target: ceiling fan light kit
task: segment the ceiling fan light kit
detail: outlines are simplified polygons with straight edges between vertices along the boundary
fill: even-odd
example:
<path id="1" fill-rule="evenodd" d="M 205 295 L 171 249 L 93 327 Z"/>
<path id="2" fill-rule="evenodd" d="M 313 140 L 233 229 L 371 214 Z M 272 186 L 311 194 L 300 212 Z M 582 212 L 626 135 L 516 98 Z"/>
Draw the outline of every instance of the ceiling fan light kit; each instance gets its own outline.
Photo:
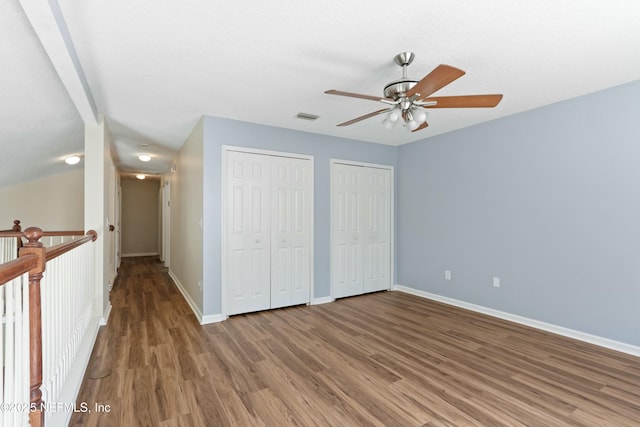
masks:
<path id="1" fill-rule="evenodd" d="M 495 107 L 502 99 L 502 94 L 435 97 L 428 98 L 432 94 L 465 74 L 465 72 L 449 65 L 441 64 L 419 81 L 407 77 L 407 68 L 416 56 L 411 52 L 402 52 L 395 56 L 394 62 L 403 68 L 402 79 L 391 82 L 384 87 L 382 98 L 373 96 L 335 90 L 324 91 L 326 94 L 330 94 L 377 101 L 387 104 L 390 108 L 379 110 L 336 125 L 340 126 L 347 126 L 383 113 L 387 113 L 382 123 L 385 128 L 393 129 L 401 119 L 403 124 L 409 131 L 414 132 L 428 127 L 426 108 L 488 108 Z"/>

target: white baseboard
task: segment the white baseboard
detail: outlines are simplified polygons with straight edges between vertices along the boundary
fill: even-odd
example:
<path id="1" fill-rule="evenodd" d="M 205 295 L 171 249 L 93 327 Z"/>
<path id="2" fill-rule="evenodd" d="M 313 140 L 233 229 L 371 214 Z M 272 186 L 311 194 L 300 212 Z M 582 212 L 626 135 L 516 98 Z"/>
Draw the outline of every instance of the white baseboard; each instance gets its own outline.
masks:
<path id="1" fill-rule="evenodd" d="M 328 297 L 315 298 L 312 300 L 310 304 L 313 305 L 318 305 L 323 304 L 330 303 L 335 301 L 335 299 L 329 296 L 327 296 Z"/>
<path id="2" fill-rule="evenodd" d="M 84 337 L 76 354 L 75 359 L 67 376 L 64 386 L 60 395 L 55 401 L 62 402 L 66 404 L 75 404 L 85 375 L 100 327 L 100 318 L 94 316 Z M 55 411 L 50 413 L 47 426 L 67 426 L 69 423 L 74 411 Z M 94 402 L 87 402 L 90 406 Z"/>
<path id="3" fill-rule="evenodd" d="M 459 307 L 498 318 L 510 321 L 560 335 L 628 354 L 640 357 L 640 347 L 598 336 L 540 321 L 466 302 L 416 289 L 400 285 L 396 285 L 393 290 L 400 291 L 428 299 Z"/>
<path id="4" fill-rule="evenodd" d="M 98 321 L 99 326 L 103 326 L 107 324 L 111 312 L 112 306 L 113 305 L 109 302 L 107 307 L 105 310 L 103 315 Z"/>
<path id="5" fill-rule="evenodd" d="M 202 325 L 206 324 L 217 323 L 223 321 L 227 319 L 227 316 L 223 316 L 222 314 L 217 314 L 213 315 L 204 315 L 200 320 L 200 324 Z"/>
<path id="6" fill-rule="evenodd" d="M 134 253 L 122 254 L 121 257 L 134 257 L 153 256 L 157 256 L 160 254 L 157 252 L 145 252 L 143 253 Z"/>
<path id="7" fill-rule="evenodd" d="M 194 313 L 198 321 L 202 324 L 202 317 L 203 317 L 202 313 L 197 305 L 193 300 L 180 281 L 170 268 L 167 272 L 174 282 L 176 286 L 186 301 L 187 303 Z"/>
<path id="8" fill-rule="evenodd" d="M 201 325 L 220 322 L 227 318 L 221 314 L 207 315 L 203 315 L 196 303 L 195 303 L 182 284 L 172 271 L 170 268 L 168 272 L 171 278 L 191 309 L 194 313 L 198 321 Z"/>
<path id="9" fill-rule="evenodd" d="M 108 286 L 108 292 L 111 292 L 114 284 L 117 278 L 117 271 L 113 270 L 115 271 L 111 272 L 110 277 L 107 282 Z"/>

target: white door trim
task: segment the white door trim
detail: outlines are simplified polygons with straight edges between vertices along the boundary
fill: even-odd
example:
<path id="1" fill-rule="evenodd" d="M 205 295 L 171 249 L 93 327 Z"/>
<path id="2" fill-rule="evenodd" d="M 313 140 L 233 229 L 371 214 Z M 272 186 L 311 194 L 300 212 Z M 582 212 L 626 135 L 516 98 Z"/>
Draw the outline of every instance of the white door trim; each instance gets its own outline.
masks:
<path id="1" fill-rule="evenodd" d="M 334 165 L 338 164 L 373 168 L 390 170 L 390 230 L 390 264 L 389 268 L 390 276 L 390 289 L 392 289 L 395 275 L 394 263 L 395 257 L 395 174 L 393 166 L 332 158 L 330 160 L 330 203 L 332 203 L 335 187 Z M 333 252 L 335 238 L 333 225 L 330 224 L 330 290 L 331 300 L 335 300 L 336 293 L 334 289 L 335 285 L 333 280 L 335 268 L 333 264 L 334 256 Z M 330 204 L 330 213 L 333 207 Z"/>
<path id="2" fill-rule="evenodd" d="M 120 228 L 122 213 L 122 196 L 121 177 L 117 175 L 115 184 L 116 188 L 115 225 L 115 242 L 114 246 L 115 254 L 115 266 L 116 272 L 120 268 L 121 262 L 121 232 Z"/>
<path id="3" fill-rule="evenodd" d="M 171 189 L 171 181 L 168 179 L 164 181 L 162 189 L 162 230 L 163 228 L 162 236 L 162 250 L 164 266 L 166 267 L 170 267 L 170 241 L 171 225 L 170 221 L 171 211 L 170 201 Z"/>
<path id="4" fill-rule="evenodd" d="M 227 280 L 227 247 L 226 230 L 228 220 L 226 217 L 227 195 L 227 153 L 231 151 L 266 155 L 292 158 L 310 160 L 310 177 L 308 190 L 311 195 L 310 206 L 310 216 L 309 269 L 310 278 L 309 279 L 309 303 L 315 299 L 314 284 L 314 202 L 315 197 L 314 184 L 314 156 L 303 154 L 236 146 L 228 145 L 222 145 L 221 172 L 221 186 L 222 190 L 221 199 L 221 275 L 221 310 L 222 318 L 225 319 L 229 316 L 229 297 L 224 286 Z"/>
<path id="5" fill-rule="evenodd" d="M 298 153 L 284 152 L 279 151 L 262 149 L 245 147 L 228 145 L 222 145 L 222 151 L 225 156 L 227 151 L 232 151 L 248 153 L 259 154 L 282 157 L 310 160 L 313 162 L 315 156 Z"/>

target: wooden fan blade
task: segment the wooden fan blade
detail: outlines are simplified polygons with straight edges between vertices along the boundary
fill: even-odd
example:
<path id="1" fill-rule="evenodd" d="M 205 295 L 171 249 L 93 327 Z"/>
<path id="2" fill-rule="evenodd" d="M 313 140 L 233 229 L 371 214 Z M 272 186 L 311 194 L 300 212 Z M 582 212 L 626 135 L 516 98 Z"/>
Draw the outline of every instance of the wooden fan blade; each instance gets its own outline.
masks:
<path id="1" fill-rule="evenodd" d="M 422 123 L 419 127 L 412 131 L 412 132 L 416 132 L 426 128 L 427 126 L 428 128 L 428 124 L 426 121 Z"/>
<path id="2" fill-rule="evenodd" d="M 411 97 L 416 94 L 420 94 L 419 99 L 423 99 L 462 76 L 466 73 L 465 72 L 449 65 L 442 64 L 437 67 L 421 80 L 412 88 L 406 93 L 407 97 Z"/>
<path id="3" fill-rule="evenodd" d="M 489 94 L 487 95 L 450 96 L 442 97 L 432 97 L 422 100 L 427 102 L 434 101 L 438 103 L 431 106 L 426 106 L 423 108 L 489 108 L 494 107 L 502 100 L 503 94 Z"/>
<path id="4" fill-rule="evenodd" d="M 382 109 L 377 111 L 376 111 L 356 118 L 343 123 L 336 125 L 339 126 L 347 126 L 360 121 L 363 120 L 370 118 L 385 112 L 389 111 L 391 109 Z"/>
<path id="5" fill-rule="evenodd" d="M 328 94 L 330 94 L 344 96 L 357 98 L 371 100 L 375 101 L 379 101 L 383 99 L 388 99 L 386 98 L 373 96 L 354 93 L 335 90 L 328 90 L 323 93 Z"/>

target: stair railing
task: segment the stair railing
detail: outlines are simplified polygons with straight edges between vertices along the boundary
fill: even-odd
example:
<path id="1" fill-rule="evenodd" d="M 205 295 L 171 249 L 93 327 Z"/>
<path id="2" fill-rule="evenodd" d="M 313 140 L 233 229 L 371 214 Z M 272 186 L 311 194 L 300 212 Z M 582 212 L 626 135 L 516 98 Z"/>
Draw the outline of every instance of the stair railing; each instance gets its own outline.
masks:
<path id="1" fill-rule="evenodd" d="M 2 321 L 0 332 L 0 361 L 2 365 L 0 376 L 0 427 L 29 425 L 40 427 L 44 425 L 48 400 L 43 400 L 43 388 L 50 402 L 55 402 L 64 395 L 64 384 L 70 367 L 75 361 L 75 357 L 80 341 L 84 338 L 93 304 L 93 275 L 95 259 L 93 245 L 83 245 L 97 239 L 97 233 L 91 229 L 82 237 L 54 246 L 46 248 L 41 240 L 45 233 L 38 227 L 29 227 L 17 237 L 27 240 L 20 249 L 18 258 L 0 264 L 0 310 Z M 46 280 L 42 281 L 47 268 Z"/>

